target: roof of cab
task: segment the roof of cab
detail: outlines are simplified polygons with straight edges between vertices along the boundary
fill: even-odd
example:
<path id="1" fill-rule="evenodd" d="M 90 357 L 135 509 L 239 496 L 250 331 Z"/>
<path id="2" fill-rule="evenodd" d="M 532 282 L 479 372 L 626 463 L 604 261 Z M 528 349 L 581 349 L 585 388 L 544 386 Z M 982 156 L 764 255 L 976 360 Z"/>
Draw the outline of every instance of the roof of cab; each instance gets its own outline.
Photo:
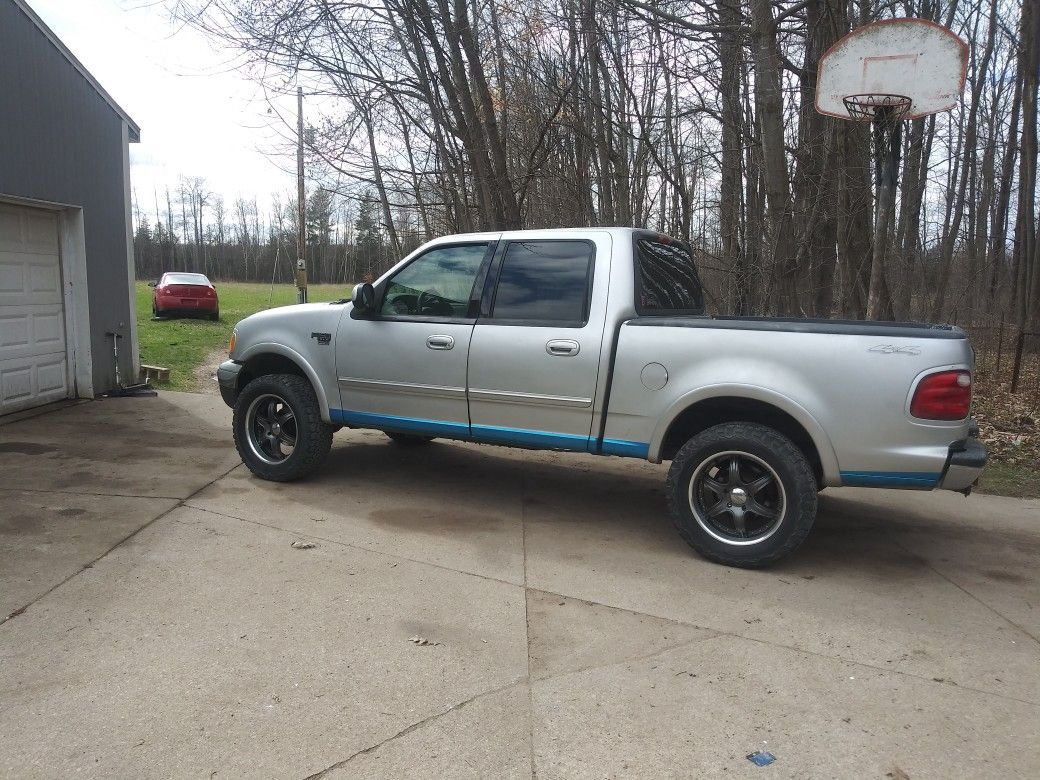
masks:
<path id="1" fill-rule="evenodd" d="M 604 227 L 590 226 L 588 227 L 525 229 L 462 233 L 443 235 L 434 239 L 429 243 L 448 243 L 461 240 L 492 240 L 504 237 L 513 238 L 527 236 L 550 237 L 556 235 L 564 236 L 577 234 L 600 233 L 608 233 L 614 235 L 631 235 L 635 233 L 653 232 L 643 228 L 629 227 Z"/>

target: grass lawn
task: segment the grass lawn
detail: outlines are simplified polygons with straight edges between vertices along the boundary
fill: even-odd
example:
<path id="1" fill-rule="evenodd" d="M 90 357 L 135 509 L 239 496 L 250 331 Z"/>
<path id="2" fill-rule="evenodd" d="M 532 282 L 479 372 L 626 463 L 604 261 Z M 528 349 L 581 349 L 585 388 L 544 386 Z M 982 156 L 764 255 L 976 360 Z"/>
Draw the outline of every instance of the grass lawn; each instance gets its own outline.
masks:
<path id="1" fill-rule="evenodd" d="M 261 283 L 215 282 L 220 302 L 221 318 L 219 322 L 185 318 L 153 320 L 151 315 L 152 291 L 145 281 L 136 283 L 136 304 L 141 363 L 171 368 L 170 383 L 162 387 L 173 390 L 192 391 L 198 389 L 194 372 L 213 352 L 226 346 L 236 323 L 249 315 L 268 308 L 296 303 L 296 287 L 284 284 L 273 286 Z M 350 295 L 350 287 L 338 285 L 310 285 L 309 290 L 309 301 L 316 302 L 333 300 Z"/>
<path id="2" fill-rule="evenodd" d="M 978 492 L 1021 498 L 1040 498 L 1040 469 L 1020 464 L 1011 464 L 999 461 L 991 460 L 987 465 L 977 487 Z"/>

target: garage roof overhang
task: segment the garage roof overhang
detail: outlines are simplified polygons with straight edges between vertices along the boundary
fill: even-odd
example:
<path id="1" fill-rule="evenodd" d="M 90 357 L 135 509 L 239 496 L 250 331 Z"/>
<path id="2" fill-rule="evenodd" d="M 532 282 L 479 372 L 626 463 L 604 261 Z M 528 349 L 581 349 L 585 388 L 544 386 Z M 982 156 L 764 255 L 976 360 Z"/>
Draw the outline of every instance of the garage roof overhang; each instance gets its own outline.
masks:
<path id="1" fill-rule="evenodd" d="M 140 128 L 134 121 L 118 104 L 56 35 L 28 5 L 24 0 L 13 0 L 14 4 L 24 13 L 50 42 L 80 74 L 97 93 L 126 124 L 129 130 L 129 142 L 134 143 L 140 143 Z"/>

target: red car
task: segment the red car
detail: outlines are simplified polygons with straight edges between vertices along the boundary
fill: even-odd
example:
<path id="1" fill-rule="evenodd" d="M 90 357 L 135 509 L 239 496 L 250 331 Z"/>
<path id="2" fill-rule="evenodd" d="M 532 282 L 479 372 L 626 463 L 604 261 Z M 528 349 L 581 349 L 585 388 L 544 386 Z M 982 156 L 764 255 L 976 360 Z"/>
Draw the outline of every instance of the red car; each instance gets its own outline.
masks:
<path id="1" fill-rule="evenodd" d="M 204 314 L 214 321 L 219 320 L 219 301 L 215 288 L 204 274 L 171 272 L 164 274 L 158 282 L 153 283 L 153 318 L 171 314 Z"/>

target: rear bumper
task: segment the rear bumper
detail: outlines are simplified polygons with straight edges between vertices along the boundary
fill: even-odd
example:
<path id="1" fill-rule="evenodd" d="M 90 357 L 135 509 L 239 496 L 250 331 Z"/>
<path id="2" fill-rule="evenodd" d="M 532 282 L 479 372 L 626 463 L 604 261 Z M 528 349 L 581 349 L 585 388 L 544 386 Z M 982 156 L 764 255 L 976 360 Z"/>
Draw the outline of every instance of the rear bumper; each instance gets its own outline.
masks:
<path id="1" fill-rule="evenodd" d="M 187 314 L 195 312 L 211 313 L 219 309 L 219 302 L 216 298 L 187 299 L 177 298 L 158 298 L 155 302 L 155 307 L 159 312 L 168 313 L 180 313 Z"/>
<path id="2" fill-rule="evenodd" d="M 950 451 L 946 465 L 940 479 L 939 488 L 957 491 L 969 491 L 981 475 L 987 460 L 987 450 L 977 439 L 968 439 L 951 445 Z"/>
<path id="3" fill-rule="evenodd" d="M 238 376 L 243 366 L 235 361 L 229 360 L 220 364 L 216 374 L 219 388 L 223 400 L 230 407 L 234 407 L 239 392 L 238 381 Z"/>

